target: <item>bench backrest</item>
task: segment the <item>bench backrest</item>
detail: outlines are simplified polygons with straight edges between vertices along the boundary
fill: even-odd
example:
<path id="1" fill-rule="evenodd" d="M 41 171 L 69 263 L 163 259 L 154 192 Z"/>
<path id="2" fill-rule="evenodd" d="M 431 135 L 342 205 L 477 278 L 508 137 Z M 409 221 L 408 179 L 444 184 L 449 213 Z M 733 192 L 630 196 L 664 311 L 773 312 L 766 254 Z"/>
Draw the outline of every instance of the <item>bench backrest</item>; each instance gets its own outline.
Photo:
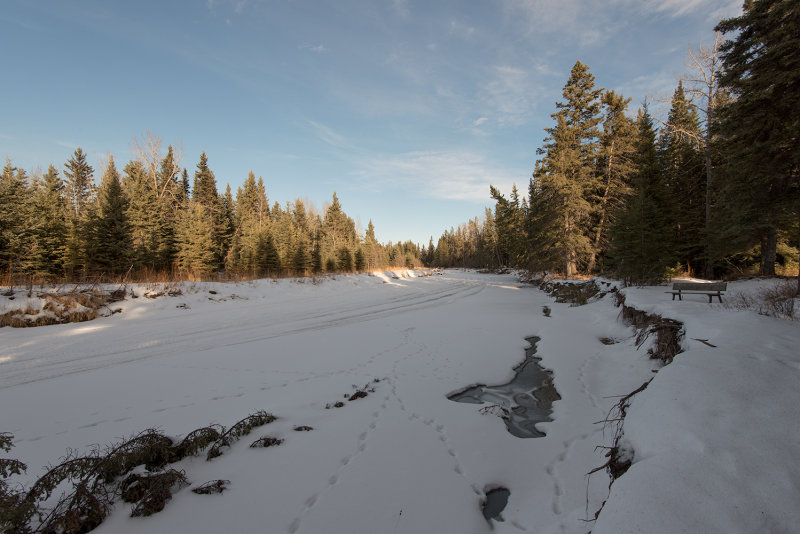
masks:
<path id="1" fill-rule="evenodd" d="M 727 286 L 727 282 L 699 282 L 682 281 L 678 282 L 674 282 L 672 290 L 691 291 L 725 291 Z"/>

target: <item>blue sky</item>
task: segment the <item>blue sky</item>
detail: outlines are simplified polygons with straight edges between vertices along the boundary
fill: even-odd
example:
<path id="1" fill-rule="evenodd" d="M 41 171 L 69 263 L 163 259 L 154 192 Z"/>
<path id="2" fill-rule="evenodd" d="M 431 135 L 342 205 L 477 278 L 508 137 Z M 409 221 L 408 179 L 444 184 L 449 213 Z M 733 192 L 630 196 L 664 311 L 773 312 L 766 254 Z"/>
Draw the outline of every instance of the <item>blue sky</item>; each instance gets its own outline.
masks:
<path id="1" fill-rule="evenodd" d="M 264 179 L 271 202 L 303 198 L 322 208 L 336 190 L 345 211 L 365 227 L 371 218 L 380 241 L 412 240 L 421 244 L 490 207 L 489 183 L 508 193 L 513 182 L 525 190 L 557 100 L 576 59 L 588 65 L 599 86 L 631 96 L 633 112 L 645 97 L 668 97 L 684 71 L 688 46 L 711 44 L 716 21 L 739 13 L 742 0 L 335 0 L 327 1 L 277 0 L 119 1 L 3 0 L 0 10 L 0 52 L 4 77 L 0 89 L 0 156 L 29 171 L 53 164 L 60 169 L 78 145 L 98 170 L 105 154 L 112 153 L 120 167 L 134 157 L 133 142 L 150 132 L 180 149 L 183 165 L 192 174 L 204 149 L 221 191 L 228 182 L 235 191 L 251 169 Z"/>

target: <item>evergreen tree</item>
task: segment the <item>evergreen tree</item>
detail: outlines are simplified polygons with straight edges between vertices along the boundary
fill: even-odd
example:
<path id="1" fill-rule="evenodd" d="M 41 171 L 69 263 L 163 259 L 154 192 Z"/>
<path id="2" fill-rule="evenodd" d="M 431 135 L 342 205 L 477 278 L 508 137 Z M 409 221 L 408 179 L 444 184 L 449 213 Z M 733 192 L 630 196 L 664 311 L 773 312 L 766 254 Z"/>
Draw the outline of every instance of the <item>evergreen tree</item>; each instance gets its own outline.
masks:
<path id="1" fill-rule="evenodd" d="M 145 268 L 153 269 L 168 268 L 172 265 L 163 265 L 159 259 L 160 244 L 163 235 L 159 225 L 161 218 L 160 204 L 155 190 L 152 186 L 143 163 L 139 160 L 129 161 L 125 167 L 122 185 L 128 199 L 126 215 L 130 228 L 132 255 L 131 260 L 137 270 Z M 178 224 L 182 219 L 182 212 L 177 212 L 174 230 L 177 238 Z"/>
<path id="2" fill-rule="evenodd" d="M 257 259 L 259 272 L 271 276 L 276 276 L 280 274 L 281 268 L 281 261 L 272 234 L 268 231 L 264 231 L 259 236 L 257 251 Z"/>
<path id="3" fill-rule="evenodd" d="M 219 196 L 214 173 L 209 169 L 206 153 L 202 152 L 195 173 L 192 196 L 192 200 L 204 207 L 203 214 L 207 217 L 212 234 L 212 243 L 211 252 L 214 256 L 215 269 L 221 265 L 225 257 L 227 250 L 225 242 L 229 231 L 228 215 Z"/>
<path id="4" fill-rule="evenodd" d="M 497 232 L 497 252 L 500 265 L 509 266 L 521 266 L 525 252 L 525 244 L 526 240 L 524 222 L 526 218 L 526 211 L 521 208 L 519 197 L 516 185 L 513 185 L 510 199 L 506 199 L 494 186 L 490 186 L 490 195 L 496 202 L 494 216 Z M 455 258 L 460 256 L 463 262 L 464 254 L 464 237 L 452 240 L 449 249 L 450 254 Z"/>
<path id="5" fill-rule="evenodd" d="M 610 229 L 611 242 L 609 254 L 615 274 L 629 283 L 656 283 L 664 279 L 667 270 L 676 260 L 672 203 L 659 159 L 653 122 L 645 104 L 637 119 L 638 132 L 633 160 L 636 169 L 632 177 L 632 192 L 625 202 L 617 207 L 617 215 Z"/>
<path id="6" fill-rule="evenodd" d="M 746 0 L 742 16 L 721 21 L 716 29 L 733 37 L 721 46 L 723 69 L 720 84 L 735 97 L 722 111 L 721 130 L 724 154 L 728 159 L 729 174 L 724 185 L 720 202 L 738 217 L 734 233 L 748 238 L 749 242 L 760 245 L 760 274 L 774 275 L 778 237 L 781 229 L 794 228 L 797 232 L 800 215 L 800 122 L 797 111 L 800 107 L 800 11 L 795 0 Z M 800 293 L 800 275 L 797 288 Z"/>
<path id="7" fill-rule="evenodd" d="M 672 98 L 668 119 L 661 132 L 660 146 L 667 184 L 674 201 L 679 252 L 679 261 L 688 272 L 704 272 L 706 260 L 705 256 L 706 242 L 704 238 L 705 216 L 706 180 L 702 155 L 699 145 L 701 137 L 697 112 L 686 97 L 682 83 L 680 81 Z"/>
<path id="8" fill-rule="evenodd" d="M 323 255 L 330 257 L 333 256 L 338 256 L 340 249 L 343 247 L 350 249 L 355 246 L 357 241 L 354 221 L 343 212 L 341 205 L 335 192 L 334 191 L 331 204 L 326 211 L 323 223 L 324 238 L 323 239 Z"/>
<path id="9" fill-rule="evenodd" d="M 362 248 L 358 248 L 354 255 L 354 267 L 357 272 L 361 272 L 365 269 L 366 265 L 366 260 L 365 255 Z"/>
<path id="10" fill-rule="evenodd" d="M 27 180 L 25 172 L 12 166 L 8 159 L 0 177 L 0 269 L 11 273 L 30 270 L 26 260 L 31 250 L 31 239 L 28 223 L 31 219 L 30 212 L 30 192 L 27 186 Z"/>
<path id="11" fill-rule="evenodd" d="M 224 259 L 226 263 L 231 260 L 229 253 L 233 236 L 235 232 L 235 203 L 231 191 L 230 184 L 226 184 L 226 190 L 221 199 L 221 233 L 219 247 L 219 257 Z"/>
<path id="12" fill-rule="evenodd" d="M 304 276 L 311 268 L 312 263 L 307 244 L 304 237 L 301 236 L 296 242 L 291 266 L 295 273 L 299 276 Z"/>
<path id="13" fill-rule="evenodd" d="M 190 196 L 191 191 L 190 189 L 190 185 L 188 173 L 186 168 L 183 168 L 181 175 L 181 185 L 183 189 L 183 197 L 187 200 Z"/>
<path id="14" fill-rule="evenodd" d="M 322 252 L 320 241 L 318 236 L 314 238 L 314 243 L 311 254 L 311 269 L 314 274 L 319 274 L 323 271 L 323 267 Z"/>
<path id="15" fill-rule="evenodd" d="M 93 169 L 88 163 L 82 150 L 79 146 L 65 165 L 65 190 L 69 212 L 65 260 L 65 266 L 68 272 L 73 274 L 75 270 L 86 268 L 89 254 L 87 247 L 90 243 L 91 230 L 90 225 L 92 218 L 91 210 L 94 203 Z"/>
<path id="16" fill-rule="evenodd" d="M 197 278 L 207 277 L 217 269 L 218 261 L 215 255 L 215 239 L 213 223 L 213 219 L 208 212 L 208 208 L 200 202 L 193 199 L 189 204 L 189 208 L 182 215 L 178 230 L 178 249 L 176 261 L 179 269 Z"/>
<path id="17" fill-rule="evenodd" d="M 33 196 L 33 215 L 31 219 L 31 230 L 33 234 L 35 244 L 31 253 L 31 260 L 34 272 L 38 274 L 47 276 L 62 273 L 65 251 L 67 224 L 67 208 L 64 196 L 64 185 L 55 167 L 51 164 L 47 171 L 40 180 L 34 181 Z"/>
<path id="18" fill-rule="evenodd" d="M 371 270 L 376 269 L 383 266 L 386 261 L 384 257 L 384 253 L 383 248 L 378 241 L 375 235 L 375 230 L 371 219 L 370 218 L 364 240 L 365 268 Z"/>
<path id="19" fill-rule="evenodd" d="M 532 238 L 533 249 L 542 254 L 534 260 L 537 268 L 562 270 L 568 276 L 576 273 L 580 264 L 589 259 L 593 244 L 589 236 L 590 216 L 594 208 L 586 197 L 589 192 L 597 189 L 596 175 L 594 171 L 597 148 L 598 125 L 601 120 L 599 96 L 603 90 L 594 88 L 594 77 L 579 60 L 573 68 L 569 79 L 562 92 L 564 101 L 556 104 L 558 111 L 552 115 L 557 125 L 546 130 L 549 135 L 544 146 L 537 152 L 545 157 L 537 163 L 534 175 L 534 183 L 530 189 L 535 196 L 529 200 L 531 217 L 528 226 L 536 230 Z"/>
<path id="20" fill-rule="evenodd" d="M 262 234 L 270 225 L 270 212 L 265 189 L 261 177 L 257 183 L 254 174 L 251 170 L 243 185 L 237 192 L 235 204 L 234 224 L 237 243 L 234 252 L 234 266 L 245 271 L 250 271 L 256 267 L 256 251 Z"/>
<path id="21" fill-rule="evenodd" d="M 131 251 L 132 247 L 131 228 L 127 218 L 127 202 L 113 158 L 111 156 L 102 178 L 101 186 L 98 192 L 98 201 L 97 220 L 93 227 L 94 248 L 96 252 L 91 259 L 93 264 L 96 268 L 113 274 L 122 273 L 130 267 Z"/>
<path id="22" fill-rule="evenodd" d="M 351 251 L 345 246 L 341 246 L 337 251 L 337 267 L 339 271 L 349 272 L 353 270 L 353 256 Z"/>
<path id="23" fill-rule="evenodd" d="M 94 195 L 93 176 L 94 169 L 87 163 L 85 154 L 79 146 L 66 164 L 64 174 L 66 179 L 65 188 L 65 192 L 70 210 L 72 220 L 80 220 L 84 219 L 89 205 L 92 201 Z"/>
<path id="24" fill-rule="evenodd" d="M 179 181 L 180 167 L 174 156 L 173 148 L 169 144 L 166 156 L 162 159 L 156 177 L 157 189 L 155 193 L 159 200 L 158 205 L 158 225 L 159 231 L 158 236 L 156 265 L 160 269 L 169 269 L 175 261 L 177 249 L 176 239 L 178 221 L 187 199 L 183 186 Z"/>
<path id="25" fill-rule="evenodd" d="M 612 91 L 608 91 L 602 94 L 602 102 L 605 108 L 605 114 L 602 131 L 600 137 L 597 167 L 599 182 L 597 190 L 589 197 L 594 209 L 593 218 L 595 222 L 592 240 L 592 249 L 587 267 L 588 272 L 594 271 L 597 259 L 607 249 L 608 227 L 613 221 L 613 215 L 630 191 L 629 180 L 634 168 L 632 161 L 636 132 L 635 123 L 626 116 L 627 106 L 630 101 Z"/>

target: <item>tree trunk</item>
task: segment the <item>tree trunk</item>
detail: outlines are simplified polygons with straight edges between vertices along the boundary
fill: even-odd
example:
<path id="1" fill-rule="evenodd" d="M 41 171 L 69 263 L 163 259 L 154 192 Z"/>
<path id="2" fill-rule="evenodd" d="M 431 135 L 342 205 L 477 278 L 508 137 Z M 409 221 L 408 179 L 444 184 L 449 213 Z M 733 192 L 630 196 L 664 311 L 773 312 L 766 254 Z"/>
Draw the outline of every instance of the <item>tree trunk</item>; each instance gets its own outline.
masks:
<path id="1" fill-rule="evenodd" d="M 614 143 L 612 142 L 610 151 L 609 160 L 606 171 L 606 181 L 600 207 L 601 213 L 600 218 L 593 242 L 593 249 L 591 253 L 586 272 L 591 273 L 595 268 L 597 255 L 604 228 L 606 218 L 608 197 L 609 192 L 613 165 Z"/>
<path id="2" fill-rule="evenodd" d="M 707 135 L 705 155 L 706 181 L 705 210 L 705 235 L 704 239 L 705 259 L 704 277 L 709 280 L 713 275 L 713 267 L 709 252 L 709 246 L 711 223 L 711 203 L 713 176 L 712 161 L 710 151 L 710 134 Z"/>
<path id="3" fill-rule="evenodd" d="M 773 227 L 764 230 L 762 235 L 761 252 L 760 275 L 765 276 L 775 276 L 775 265 L 777 250 L 777 230 Z"/>

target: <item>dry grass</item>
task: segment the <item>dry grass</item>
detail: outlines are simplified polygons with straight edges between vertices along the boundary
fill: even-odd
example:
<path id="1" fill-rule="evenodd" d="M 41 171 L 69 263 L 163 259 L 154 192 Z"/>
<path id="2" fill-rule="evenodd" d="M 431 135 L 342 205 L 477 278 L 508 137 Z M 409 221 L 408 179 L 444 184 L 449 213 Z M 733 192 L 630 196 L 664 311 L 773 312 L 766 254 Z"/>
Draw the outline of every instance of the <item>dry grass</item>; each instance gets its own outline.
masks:
<path id="1" fill-rule="evenodd" d="M 37 293 L 36 297 L 44 303 L 39 307 L 29 305 L 0 314 L 0 327 L 6 326 L 17 327 L 31 327 L 58 324 L 89 321 L 103 315 L 110 315 L 120 310 L 110 309 L 109 304 L 123 300 L 126 294 L 124 286 L 112 291 L 95 288 L 82 289 L 77 287 L 68 290 L 63 288 Z"/>
<path id="2" fill-rule="evenodd" d="M 739 292 L 734 292 L 727 297 L 724 304 L 726 308 L 745 310 L 751 310 L 761 315 L 792 320 L 798 320 L 798 307 L 797 280 L 780 280 L 773 285 L 760 289 L 756 294 L 750 294 Z"/>

